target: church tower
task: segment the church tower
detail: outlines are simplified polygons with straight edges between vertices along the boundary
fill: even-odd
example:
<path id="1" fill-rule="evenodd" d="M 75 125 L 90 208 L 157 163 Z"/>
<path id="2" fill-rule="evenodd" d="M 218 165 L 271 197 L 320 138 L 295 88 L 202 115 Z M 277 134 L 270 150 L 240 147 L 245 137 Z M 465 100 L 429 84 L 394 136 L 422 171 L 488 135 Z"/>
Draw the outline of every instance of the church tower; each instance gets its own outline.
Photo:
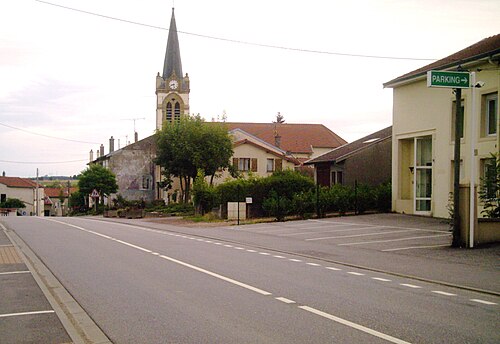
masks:
<path id="1" fill-rule="evenodd" d="M 156 78 L 157 111 L 156 120 L 156 129 L 160 130 L 164 122 L 172 122 L 180 119 L 181 116 L 189 114 L 189 95 L 190 89 L 189 82 L 189 78 L 187 73 L 183 76 L 178 37 L 174 12 L 172 7 L 172 13 L 162 75 L 158 74 Z"/>

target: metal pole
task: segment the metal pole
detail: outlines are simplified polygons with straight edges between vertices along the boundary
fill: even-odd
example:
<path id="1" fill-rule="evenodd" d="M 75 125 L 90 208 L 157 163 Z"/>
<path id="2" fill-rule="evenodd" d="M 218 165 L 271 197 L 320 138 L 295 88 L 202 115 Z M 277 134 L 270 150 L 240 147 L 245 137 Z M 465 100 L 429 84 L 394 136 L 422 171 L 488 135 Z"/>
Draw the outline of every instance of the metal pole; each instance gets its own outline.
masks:
<path id="1" fill-rule="evenodd" d="M 237 225 L 241 224 L 240 223 L 240 192 L 240 187 L 241 186 L 237 185 Z"/>
<path id="2" fill-rule="evenodd" d="M 38 185 L 39 171 L 37 167 L 36 174 L 36 191 L 35 198 L 36 196 L 35 211 L 36 212 L 35 216 L 39 216 L 39 183 Z"/>
<path id="3" fill-rule="evenodd" d="M 453 237 L 452 246 L 457 248 L 460 244 L 460 228 L 459 205 L 460 198 L 459 195 L 460 187 L 459 189 L 460 175 L 460 137 L 461 121 L 459 120 L 461 117 L 461 88 L 455 89 L 456 100 L 455 123 L 455 127 L 454 160 L 454 175 L 453 208 Z"/>
<path id="4" fill-rule="evenodd" d="M 471 85 L 472 101 L 472 109 L 470 118 L 471 124 L 471 151 L 470 160 L 471 158 L 470 166 L 471 170 L 470 175 L 470 211 L 469 218 L 470 216 L 469 241 L 469 248 L 474 248 L 474 237 L 475 215 L 476 215 L 475 206 L 475 143 L 476 105 L 476 86 L 475 88 L 476 80 L 476 73 L 471 71 L 470 76 L 472 87 Z"/>

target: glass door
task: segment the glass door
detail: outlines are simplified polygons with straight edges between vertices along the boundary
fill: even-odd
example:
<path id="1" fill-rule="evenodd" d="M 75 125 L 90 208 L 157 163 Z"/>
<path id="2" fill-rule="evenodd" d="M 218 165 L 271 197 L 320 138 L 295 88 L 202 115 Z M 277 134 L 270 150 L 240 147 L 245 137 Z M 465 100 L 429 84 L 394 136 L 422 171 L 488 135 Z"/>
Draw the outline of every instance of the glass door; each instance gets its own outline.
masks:
<path id="1" fill-rule="evenodd" d="M 415 155 L 414 153 L 415 159 L 414 164 L 415 168 L 414 179 L 414 208 L 416 214 L 431 215 L 432 185 L 432 137 L 430 136 L 423 137 L 415 138 Z"/>

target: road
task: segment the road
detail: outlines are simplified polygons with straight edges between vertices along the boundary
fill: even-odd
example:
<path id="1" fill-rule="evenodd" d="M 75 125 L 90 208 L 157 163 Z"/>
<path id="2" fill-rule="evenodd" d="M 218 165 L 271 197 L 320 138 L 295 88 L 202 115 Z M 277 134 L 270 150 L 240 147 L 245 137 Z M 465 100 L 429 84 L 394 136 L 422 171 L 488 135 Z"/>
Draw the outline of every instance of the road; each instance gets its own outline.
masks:
<path id="1" fill-rule="evenodd" d="M 201 235 L 185 234 L 167 226 L 162 230 L 124 224 L 76 218 L 31 218 L 11 218 L 3 221 L 24 240 L 114 343 L 433 343 L 499 343 L 500 339 L 497 329 L 500 319 L 498 309 L 499 297 L 347 266 L 277 251 L 265 250 L 253 245 L 214 239 L 208 230 Z M 309 245 L 312 251 L 317 243 L 303 240 L 301 245 Z"/>

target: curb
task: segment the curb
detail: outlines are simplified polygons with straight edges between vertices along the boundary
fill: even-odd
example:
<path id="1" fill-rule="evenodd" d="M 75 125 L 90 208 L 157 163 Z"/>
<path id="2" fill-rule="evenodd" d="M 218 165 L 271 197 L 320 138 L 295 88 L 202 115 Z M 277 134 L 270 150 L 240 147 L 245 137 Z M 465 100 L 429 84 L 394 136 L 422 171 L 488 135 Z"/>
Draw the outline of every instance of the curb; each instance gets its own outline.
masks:
<path id="1" fill-rule="evenodd" d="M 21 238 L 13 231 L 7 229 L 1 222 L 0 226 L 14 246 L 32 274 L 35 280 L 54 310 L 74 344 L 113 344 L 110 340 L 52 273 Z"/>

